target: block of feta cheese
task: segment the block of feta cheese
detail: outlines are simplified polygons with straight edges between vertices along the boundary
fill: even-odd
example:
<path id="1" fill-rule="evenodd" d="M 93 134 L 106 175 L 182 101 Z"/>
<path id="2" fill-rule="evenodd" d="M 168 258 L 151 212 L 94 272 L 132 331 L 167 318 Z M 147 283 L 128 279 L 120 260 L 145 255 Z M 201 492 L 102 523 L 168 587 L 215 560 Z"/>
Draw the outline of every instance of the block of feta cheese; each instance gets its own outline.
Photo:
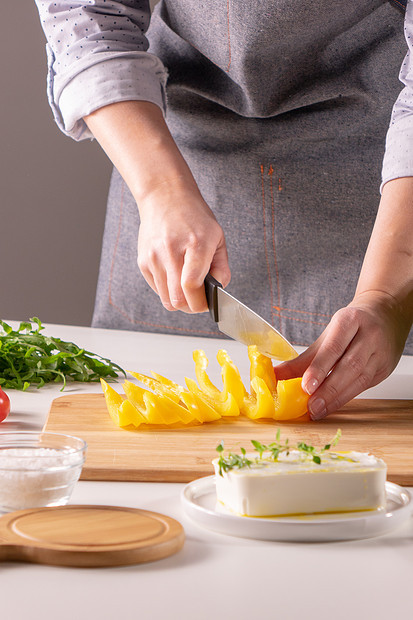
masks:
<path id="1" fill-rule="evenodd" d="M 265 455 L 260 459 L 255 460 L 256 455 L 248 455 L 253 461 L 250 467 L 234 468 L 219 475 L 219 459 L 214 460 L 217 500 L 228 510 L 241 516 L 262 517 L 322 513 L 330 513 L 371 510 L 378 510 L 385 507 L 386 498 L 385 487 L 387 468 L 384 461 L 369 454 L 357 452 L 336 452 L 323 455 L 321 463 L 317 464 L 310 459 L 304 460 L 300 451 L 291 450 L 289 454 L 281 454 L 276 462 Z"/>

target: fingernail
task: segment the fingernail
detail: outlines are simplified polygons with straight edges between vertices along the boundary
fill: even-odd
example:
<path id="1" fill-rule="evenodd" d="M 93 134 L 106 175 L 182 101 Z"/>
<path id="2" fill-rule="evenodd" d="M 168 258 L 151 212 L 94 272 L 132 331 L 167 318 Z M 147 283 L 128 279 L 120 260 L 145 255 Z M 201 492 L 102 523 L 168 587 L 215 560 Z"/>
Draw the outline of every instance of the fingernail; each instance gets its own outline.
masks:
<path id="1" fill-rule="evenodd" d="M 317 398 L 314 402 L 309 405 L 310 413 L 311 418 L 314 420 L 319 420 L 325 417 L 327 413 L 326 410 L 326 405 L 324 399 L 320 398 Z"/>
<path id="2" fill-rule="evenodd" d="M 312 379 L 308 381 L 307 381 L 305 385 L 302 386 L 303 388 L 307 393 L 307 394 L 311 395 L 315 392 L 319 385 L 319 383 L 317 379 Z"/>

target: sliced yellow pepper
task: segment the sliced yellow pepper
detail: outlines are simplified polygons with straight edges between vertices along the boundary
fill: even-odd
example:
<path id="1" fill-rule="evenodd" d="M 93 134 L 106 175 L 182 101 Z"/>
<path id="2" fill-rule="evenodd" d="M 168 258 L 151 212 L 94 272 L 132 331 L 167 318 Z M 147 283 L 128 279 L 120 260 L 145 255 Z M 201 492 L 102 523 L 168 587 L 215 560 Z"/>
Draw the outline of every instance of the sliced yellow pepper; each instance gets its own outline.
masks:
<path id="1" fill-rule="evenodd" d="M 191 412 L 195 419 L 202 423 L 215 421 L 221 418 L 221 415 L 204 400 L 195 393 L 187 391 L 182 393 L 182 399 L 190 412 Z"/>
<path id="2" fill-rule="evenodd" d="M 195 363 L 195 372 L 198 383 L 202 391 L 206 394 L 211 398 L 223 398 L 221 391 L 212 383 L 206 371 L 209 363 L 204 351 L 200 350 L 195 350 L 193 353 L 193 359 Z"/>
<path id="3" fill-rule="evenodd" d="M 194 380 L 185 377 L 185 381 L 189 391 L 199 399 L 205 403 L 217 413 L 219 417 L 213 419 L 218 419 L 222 416 L 236 416 L 240 414 L 239 408 L 232 394 L 228 393 L 226 401 L 211 398 L 210 396 L 199 389 Z"/>
<path id="4" fill-rule="evenodd" d="M 155 379 L 177 397 L 180 398 L 181 394 L 184 389 L 182 386 L 167 378 L 152 371 L 152 374 Z M 170 395 L 171 399 L 173 397 Z"/>
<path id="5" fill-rule="evenodd" d="M 271 359 L 261 354 L 255 346 L 249 346 L 248 351 L 250 362 L 251 389 L 253 393 L 250 398 L 246 400 L 243 411 L 249 417 L 259 418 L 264 417 L 271 417 L 277 420 L 286 420 L 299 418 L 306 414 L 309 395 L 304 392 L 301 385 L 301 378 L 297 378 L 277 381 L 276 374 L 272 365 Z M 270 411 L 269 400 L 269 394 L 271 394 L 273 399 L 273 414 L 270 416 L 265 413 Z M 252 408 L 254 393 L 256 400 L 256 408 Z M 261 379 L 268 389 L 267 393 L 261 381 L 257 383 L 257 379 Z"/>
<path id="6" fill-rule="evenodd" d="M 164 423 L 175 423 L 171 421 L 174 417 L 184 424 L 191 424 L 195 419 L 191 412 L 184 405 L 181 399 L 181 393 L 184 388 L 160 375 L 155 375 L 159 378 L 153 378 L 134 372 L 129 371 L 133 376 L 153 390 L 158 397 L 156 404 L 159 409 L 160 416 L 168 421 Z M 149 407 L 155 406 L 155 404 L 149 404 Z M 156 415 L 151 418 L 156 418 Z"/>
<path id="7" fill-rule="evenodd" d="M 162 377 L 162 381 L 137 372 L 128 371 L 132 376 L 152 390 L 157 394 L 166 396 L 177 403 L 179 403 L 180 399 L 180 395 L 177 391 L 167 384 L 165 378 Z"/>
<path id="8" fill-rule="evenodd" d="M 151 372 L 159 385 L 159 389 L 163 391 L 164 395 L 168 397 L 179 405 L 178 411 L 182 422 L 186 424 L 192 423 L 195 420 L 199 421 L 191 412 L 186 406 L 182 398 L 182 394 L 184 391 L 184 387 L 167 378 L 154 372 Z"/>
<path id="9" fill-rule="evenodd" d="M 180 425 L 194 422 L 194 418 L 189 410 L 169 398 L 165 396 L 158 396 L 149 392 L 145 397 L 145 402 L 147 410 L 148 419 L 154 420 L 157 416 L 161 417 L 168 426 L 178 424 Z"/>
<path id="10" fill-rule="evenodd" d="M 137 408 L 144 419 L 146 424 L 167 424 L 161 413 L 156 410 L 150 403 L 147 403 L 147 395 L 148 395 L 153 393 L 136 385 L 129 381 L 124 381 L 123 386 L 127 399 Z"/>
<path id="11" fill-rule="evenodd" d="M 100 379 L 103 390 L 108 411 L 112 419 L 117 426 L 124 427 L 132 425 L 138 427 L 147 421 L 141 416 L 140 413 L 129 400 L 122 398 L 105 380 Z"/>
<path id="12" fill-rule="evenodd" d="M 195 371 L 199 386 L 191 379 L 185 378 L 187 389 L 156 373 L 152 373 L 154 378 L 135 372 L 130 373 L 153 391 L 147 390 L 125 380 L 123 385 L 127 399 L 125 400 L 103 380 L 101 380 L 108 410 L 114 422 L 119 426 L 133 426 L 138 427 L 142 424 L 176 426 L 194 423 L 212 422 L 223 417 L 236 417 L 241 413 L 254 420 L 265 418 L 279 420 L 300 419 L 307 411 L 308 396 L 301 387 L 301 378 L 277 381 L 271 359 L 259 353 L 257 347 L 249 346 L 248 351 L 250 363 L 250 373 L 251 395 L 247 392 L 243 384 L 239 371 L 225 350 L 219 350 L 217 357 L 221 370 L 223 389 L 219 390 L 211 381 L 207 373 L 208 360 L 203 350 L 195 350 L 193 354 L 195 365 Z"/>
<path id="13" fill-rule="evenodd" d="M 193 358 L 195 362 L 195 372 L 200 388 L 198 395 L 202 398 L 206 399 L 211 406 L 223 416 L 238 416 L 240 413 L 240 407 L 247 393 L 241 379 L 239 372 L 226 351 L 222 350 L 218 352 L 217 358 L 221 368 L 221 374 L 223 382 L 223 390 L 221 391 L 212 383 L 206 371 L 208 364 L 208 360 L 203 350 L 196 350 L 193 354 Z M 194 392 L 194 382 L 190 380 L 191 389 L 189 386 L 187 378 L 186 380 L 188 389 Z"/>
<path id="14" fill-rule="evenodd" d="M 309 396 L 302 388 L 301 383 L 301 378 L 295 378 L 291 379 L 277 381 L 277 391 L 275 409 L 274 419 L 279 420 L 283 420 L 296 419 L 303 416 L 307 413 Z"/>
<path id="15" fill-rule="evenodd" d="M 220 364 L 223 383 L 224 391 L 233 395 L 240 409 L 243 405 L 244 399 L 247 395 L 247 392 L 243 383 L 238 369 L 231 359 L 227 352 L 224 350 L 219 350 L 217 356 L 218 363 Z"/>
<path id="16" fill-rule="evenodd" d="M 275 408 L 274 397 L 264 380 L 260 377 L 254 376 L 251 382 L 251 387 L 254 393 L 250 396 L 247 396 L 244 400 L 242 412 L 251 419 L 270 418 L 274 418 L 275 412 Z"/>
<path id="17" fill-rule="evenodd" d="M 194 418 L 187 409 L 178 404 L 166 395 L 158 395 L 139 387 L 129 381 L 125 381 L 123 385 L 127 398 L 140 412 L 148 424 L 159 424 L 172 425 L 178 422 L 185 423 L 193 422 Z"/>
<path id="18" fill-rule="evenodd" d="M 272 394 L 275 394 L 277 389 L 277 382 L 272 362 L 270 358 L 260 353 L 255 345 L 248 346 L 248 354 L 250 362 L 250 382 L 256 377 L 262 378 L 265 383 Z"/>

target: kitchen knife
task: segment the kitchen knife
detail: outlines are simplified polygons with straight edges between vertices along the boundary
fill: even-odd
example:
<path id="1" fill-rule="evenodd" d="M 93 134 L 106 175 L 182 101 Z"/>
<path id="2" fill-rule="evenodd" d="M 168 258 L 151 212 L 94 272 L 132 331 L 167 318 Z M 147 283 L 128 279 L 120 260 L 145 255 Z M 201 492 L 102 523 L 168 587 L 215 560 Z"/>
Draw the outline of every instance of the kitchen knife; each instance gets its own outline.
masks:
<path id="1" fill-rule="evenodd" d="M 280 361 L 285 361 L 295 358 L 298 354 L 291 344 L 272 326 L 256 313 L 229 294 L 215 278 L 208 274 L 205 279 L 205 289 L 208 306 L 212 318 L 218 325 L 219 330 L 228 336 L 246 345 L 255 345 L 262 354 Z"/>

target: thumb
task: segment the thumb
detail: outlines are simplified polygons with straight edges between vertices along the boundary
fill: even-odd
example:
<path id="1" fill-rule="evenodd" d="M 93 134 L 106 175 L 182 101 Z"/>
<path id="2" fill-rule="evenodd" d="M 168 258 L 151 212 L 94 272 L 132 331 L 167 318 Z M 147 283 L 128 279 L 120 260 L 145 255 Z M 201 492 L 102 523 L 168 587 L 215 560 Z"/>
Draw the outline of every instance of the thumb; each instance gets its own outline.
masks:
<path id="1" fill-rule="evenodd" d="M 308 367 L 313 359 L 315 354 L 315 349 L 311 346 L 297 357 L 291 360 L 284 362 L 275 366 L 274 370 L 277 380 L 285 380 L 295 378 L 302 377 L 305 371 Z"/>

